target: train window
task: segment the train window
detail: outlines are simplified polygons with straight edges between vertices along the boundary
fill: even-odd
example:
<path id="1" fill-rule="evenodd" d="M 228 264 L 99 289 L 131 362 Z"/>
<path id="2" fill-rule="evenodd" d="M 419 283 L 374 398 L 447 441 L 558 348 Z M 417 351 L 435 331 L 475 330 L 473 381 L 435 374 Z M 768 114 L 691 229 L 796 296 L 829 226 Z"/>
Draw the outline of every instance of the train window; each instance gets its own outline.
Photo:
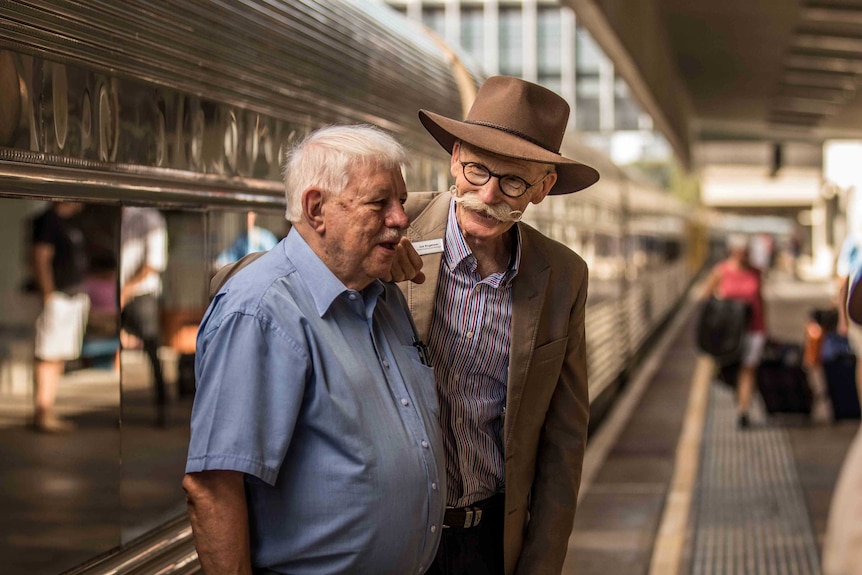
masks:
<path id="1" fill-rule="evenodd" d="M 189 421 L 194 392 L 193 366 L 197 328 L 209 301 L 209 282 L 218 266 L 247 252 L 271 247 L 287 230 L 281 210 L 202 212 L 71 202 L 48 202 L 0 198 L 5 261 L 0 308 L 0 455 L 5 463 L 0 468 L 0 552 L 5 574 L 65 571 L 131 541 L 186 511 L 181 483 L 188 443 Z"/>
<path id="2" fill-rule="evenodd" d="M 119 208 L 104 205 L 2 198 L 0 204 L 4 273 L 0 281 L 0 458 L 4 462 L 0 469 L 0 553 L 4 574 L 62 572 L 120 545 L 121 496 L 120 375 L 116 361 L 119 345 L 119 312 L 117 295 Z"/>

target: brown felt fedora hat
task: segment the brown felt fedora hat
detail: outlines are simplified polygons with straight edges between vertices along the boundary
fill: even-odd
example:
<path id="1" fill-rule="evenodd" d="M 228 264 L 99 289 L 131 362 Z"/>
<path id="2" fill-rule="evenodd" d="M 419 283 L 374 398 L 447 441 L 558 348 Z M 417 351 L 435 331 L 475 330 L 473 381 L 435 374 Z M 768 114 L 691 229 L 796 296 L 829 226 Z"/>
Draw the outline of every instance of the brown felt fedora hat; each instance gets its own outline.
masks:
<path id="1" fill-rule="evenodd" d="M 569 107 L 564 99 L 546 88 L 514 77 L 495 76 L 489 78 L 483 83 L 465 120 L 460 122 L 426 110 L 419 110 L 419 118 L 426 130 L 451 154 L 455 140 L 460 140 L 478 148 L 503 156 L 555 165 L 558 178 L 549 194 L 555 195 L 573 193 L 592 185 L 599 179 L 599 174 L 594 168 L 563 156 L 559 152 L 568 121 Z"/>

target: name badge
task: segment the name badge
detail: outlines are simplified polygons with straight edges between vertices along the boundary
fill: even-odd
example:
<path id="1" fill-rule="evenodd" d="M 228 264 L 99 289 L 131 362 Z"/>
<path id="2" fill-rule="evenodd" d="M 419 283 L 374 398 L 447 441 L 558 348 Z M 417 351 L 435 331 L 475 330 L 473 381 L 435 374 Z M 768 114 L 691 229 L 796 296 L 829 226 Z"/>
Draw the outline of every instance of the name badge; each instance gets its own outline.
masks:
<path id="1" fill-rule="evenodd" d="M 425 255 L 444 252 L 444 242 L 442 238 L 438 239 L 426 240 L 422 241 L 412 242 L 414 248 L 420 256 Z"/>

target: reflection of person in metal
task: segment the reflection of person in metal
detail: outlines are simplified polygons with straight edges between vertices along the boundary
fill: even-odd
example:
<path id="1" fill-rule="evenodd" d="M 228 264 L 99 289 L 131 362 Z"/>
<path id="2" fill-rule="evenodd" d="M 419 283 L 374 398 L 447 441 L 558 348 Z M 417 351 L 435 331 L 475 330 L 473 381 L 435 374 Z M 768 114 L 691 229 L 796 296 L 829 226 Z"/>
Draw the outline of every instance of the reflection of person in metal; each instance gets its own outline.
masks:
<path id="1" fill-rule="evenodd" d="M 369 126 L 332 126 L 313 133 L 287 154 L 285 173 L 287 216 L 294 225 L 285 240 L 236 273 L 216 294 L 198 331 L 196 360 L 197 388 L 191 422 L 191 440 L 183 485 L 188 495 L 190 517 L 201 565 L 207 573 L 335 573 L 358 575 L 398 575 L 422 572 L 429 566 L 440 537 L 445 495 L 441 439 L 437 422 L 433 370 L 421 362 L 424 348 L 415 338 L 406 305 L 397 287 L 378 280 L 388 273 L 407 219 L 401 203 L 408 197 L 400 168 L 406 153 L 391 137 Z"/>
<path id="2" fill-rule="evenodd" d="M 270 230 L 256 225 L 256 213 L 253 211 L 247 211 L 247 223 L 246 230 L 240 233 L 231 245 L 219 254 L 216 260 L 216 268 L 220 268 L 227 264 L 234 262 L 251 253 L 267 251 L 273 247 L 278 243 L 278 239 Z"/>
<path id="3" fill-rule="evenodd" d="M 58 418 L 54 410 L 58 383 L 62 376 L 66 361 L 79 358 L 89 307 L 89 299 L 82 287 L 87 269 L 84 235 L 72 218 L 82 210 L 82 203 L 63 202 L 54 204 L 33 221 L 32 256 L 34 280 L 44 305 L 36 324 L 34 376 L 34 428 L 46 432 L 66 431 L 74 427 L 72 423 Z"/>
<path id="4" fill-rule="evenodd" d="M 122 212 L 121 229 L 120 292 L 121 326 L 124 331 L 140 340 L 151 365 L 156 395 L 157 419 L 160 426 L 166 425 L 167 394 L 162 370 L 158 355 L 160 333 L 159 318 L 159 297 L 161 293 L 161 273 L 165 270 L 167 262 L 167 232 L 164 218 L 159 211 L 153 208 L 135 207 L 124 207 Z"/>

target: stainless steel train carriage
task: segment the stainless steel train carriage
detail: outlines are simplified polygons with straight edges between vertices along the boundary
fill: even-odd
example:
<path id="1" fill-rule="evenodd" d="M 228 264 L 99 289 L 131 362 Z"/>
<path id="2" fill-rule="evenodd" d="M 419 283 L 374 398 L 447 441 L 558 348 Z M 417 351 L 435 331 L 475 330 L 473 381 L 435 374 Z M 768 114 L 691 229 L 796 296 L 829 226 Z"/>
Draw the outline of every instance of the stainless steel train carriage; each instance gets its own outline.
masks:
<path id="1" fill-rule="evenodd" d="M 424 31 L 377 2 L 320 0 L 0 1 L 0 237 L 4 243 L 0 306 L 0 570 L 4 573 L 189 573 L 198 571 L 180 483 L 187 444 L 195 328 L 206 306 L 208 281 L 235 237 L 251 228 L 249 216 L 276 236 L 284 233 L 280 161 L 282 147 L 323 124 L 367 122 L 391 131 L 413 152 L 406 176 L 409 190 L 448 188 L 448 159 L 417 122 L 416 111 L 425 106 L 452 117 L 461 116 L 482 76 L 459 65 L 457 57 Z M 551 198 L 527 212 L 532 224 L 583 254 L 591 267 L 591 293 L 588 305 L 588 347 L 593 397 L 610 395 L 651 333 L 672 308 L 694 271 L 683 266 L 681 230 L 686 216 L 659 192 L 650 191 L 594 152 L 571 144 L 566 153 L 595 165 L 603 175 L 598 186 L 567 198 Z M 93 272 L 116 290 L 98 330 L 87 327 L 81 359 L 69 363 L 57 394 L 57 409 L 78 428 L 64 435 L 36 434 L 25 427 L 30 415 L 34 321 L 40 304 L 28 289 L 30 220 L 53 201 L 83 201 L 80 223 Z M 167 222 L 168 262 L 161 276 L 161 362 L 170 383 L 167 422 L 156 419 L 152 377 L 139 342 L 120 330 L 117 270 L 122 267 L 121 218 L 125 206 L 157 208 Z"/>
<path id="2" fill-rule="evenodd" d="M 597 420 L 647 346 L 649 339 L 666 320 L 679 302 L 704 263 L 694 226 L 693 209 L 674 199 L 654 185 L 620 169 L 599 153 L 572 141 L 563 143 L 566 156 L 582 159 L 599 170 L 602 178 L 596 185 L 570 196 L 551 196 L 525 213 L 525 221 L 581 254 L 589 264 L 590 283 L 586 317 L 586 338 L 593 420 Z"/>

